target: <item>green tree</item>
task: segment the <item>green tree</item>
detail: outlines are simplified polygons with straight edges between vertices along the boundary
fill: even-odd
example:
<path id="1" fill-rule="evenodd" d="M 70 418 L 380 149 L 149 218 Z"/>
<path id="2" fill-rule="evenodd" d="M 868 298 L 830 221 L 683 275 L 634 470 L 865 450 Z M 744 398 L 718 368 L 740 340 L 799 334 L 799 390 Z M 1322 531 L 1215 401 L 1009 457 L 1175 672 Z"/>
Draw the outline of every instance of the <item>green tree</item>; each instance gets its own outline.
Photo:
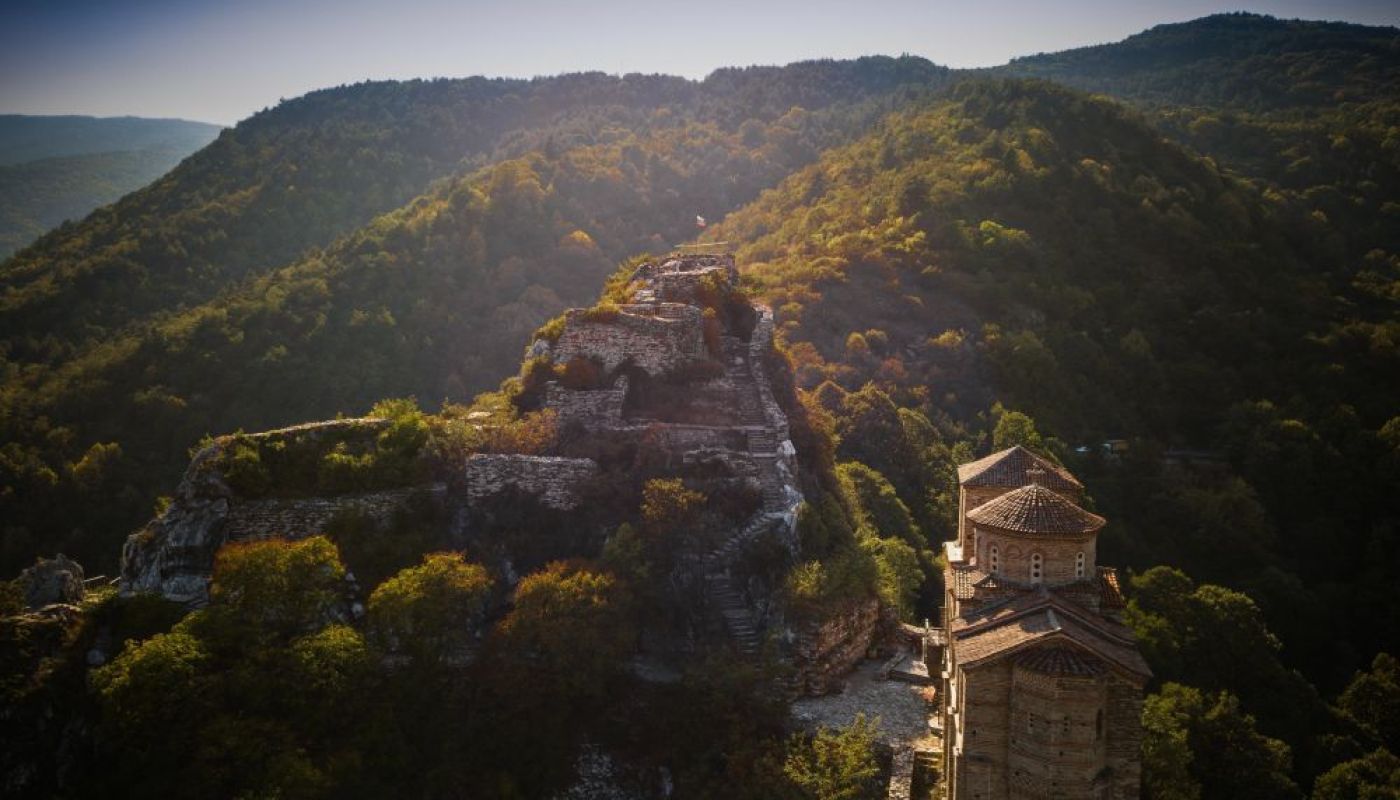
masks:
<path id="1" fill-rule="evenodd" d="M 1020 411 L 1007 410 L 998 405 L 992 409 L 995 422 L 992 437 L 992 450 L 998 451 L 1018 445 L 1042 454 L 1046 453 L 1044 440 L 1030 416 Z"/>
<path id="2" fill-rule="evenodd" d="M 479 623 L 491 585 L 485 569 L 479 565 L 467 562 L 461 553 L 435 553 L 425 556 L 420 565 L 402 570 L 375 589 L 368 602 L 368 623 L 377 640 L 388 649 L 403 651 L 420 665 L 441 665 L 460 655 L 470 642 Z"/>
<path id="3" fill-rule="evenodd" d="M 635 635 L 628 592 L 613 575 L 579 564 L 555 562 L 521 580 L 515 591 L 513 608 L 495 631 L 495 651 L 517 669 L 527 670 L 545 693 L 564 702 L 599 698 L 634 647 Z"/>
<path id="4" fill-rule="evenodd" d="M 1375 657 L 1369 671 L 1359 672 L 1339 697 L 1338 704 L 1342 711 L 1361 724 L 1386 748 L 1393 752 L 1400 750 L 1400 660 L 1387 653 L 1380 653 Z"/>
<path id="5" fill-rule="evenodd" d="M 309 632 L 325 624 L 345 600 L 344 569 L 335 546 L 324 536 L 315 536 L 299 541 L 271 540 L 227 545 L 217 553 L 210 589 L 211 606 L 223 617 L 263 635 L 288 636 Z"/>
<path id="6" fill-rule="evenodd" d="M 1291 758 L 1288 745 L 1258 733 L 1253 716 L 1241 712 L 1237 698 L 1225 692 L 1210 695 L 1194 688 L 1166 682 L 1158 693 L 1149 697 L 1144 707 L 1143 782 L 1146 796 L 1154 800 L 1179 799 L 1227 800 L 1232 798 L 1265 800 L 1302 797 L 1290 776 Z"/>
<path id="7" fill-rule="evenodd" d="M 883 795 L 879 782 L 880 768 L 874 752 L 878 722 L 868 722 L 863 715 L 858 715 L 851 726 L 837 731 L 823 728 L 810 738 L 798 735 L 790 741 L 784 772 L 799 788 L 804 796 L 816 800 L 873 800 Z"/>
<path id="8" fill-rule="evenodd" d="M 1318 778 L 1313 789 L 1312 800 L 1400 800 L 1400 759 L 1387 750 L 1378 749 L 1366 756 L 1339 764 Z"/>

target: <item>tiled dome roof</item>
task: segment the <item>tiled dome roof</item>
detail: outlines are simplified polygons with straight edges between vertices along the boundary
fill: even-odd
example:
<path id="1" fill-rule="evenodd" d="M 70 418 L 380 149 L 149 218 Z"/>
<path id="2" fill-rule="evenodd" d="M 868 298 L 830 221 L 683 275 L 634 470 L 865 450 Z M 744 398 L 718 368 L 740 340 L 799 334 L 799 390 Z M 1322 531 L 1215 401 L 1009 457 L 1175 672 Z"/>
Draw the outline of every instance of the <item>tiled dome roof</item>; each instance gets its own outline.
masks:
<path id="1" fill-rule="evenodd" d="M 1028 450 L 1022 446 L 1018 445 L 958 467 L 958 479 L 962 486 L 990 486 L 1019 487 L 1030 483 L 1027 472 L 1037 468 L 1045 473 L 1039 482 L 1059 492 L 1077 493 L 1083 490 L 1082 484 L 1065 468 Z"/>
<path id="2" fill-rule="evenodd" d="M 1006 493 L 978 507 L 967 514 L 968 519 L 977 524 L 1017 533 L 1058 535 L 1091 533 L 1100 529 L 1105 523 L 1104 518 L 1086 511 L 1052 490 L 1034 483 Z"/>

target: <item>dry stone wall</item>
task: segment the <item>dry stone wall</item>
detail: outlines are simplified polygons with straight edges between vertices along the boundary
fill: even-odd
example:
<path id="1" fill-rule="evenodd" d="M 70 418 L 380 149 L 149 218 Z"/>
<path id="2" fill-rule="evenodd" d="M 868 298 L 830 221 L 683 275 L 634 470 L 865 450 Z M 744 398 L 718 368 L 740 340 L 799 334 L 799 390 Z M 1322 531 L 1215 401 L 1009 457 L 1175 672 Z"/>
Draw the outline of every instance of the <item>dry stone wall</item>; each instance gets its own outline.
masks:
<path id="1" fill-rule="evenodd" d="M 573 421 L 579 421 L 592 425 L 610 428 L 620 426 L 622 421 L 623 408 L 629 385 L 626 375 L 619 377 L 611 388 L 591 390 L 571 390 L 554 381 L 546 383 L 544 404 L 546 408 L 554 409 L 561 424 Z"/>
<path id="2" fill-rule="evenodd" d="M 299 539 L 325 532 L 327 525 L 338 515 L 345 513 L 362 514 L 381 524 L 389 522 L 397 512 L 408 507 L 411 500 L 425 491 L 440 501 L 445 492 L 445 484 L 436 484 L 425 488 L 413 488 L 340 496 L 284 499 L 280 498 L 239 502 L 230 506 L 223 528 L 224 541 L 233 542 L 273 536 L 280 538 Z"/>
<path id="3" fill-rule="evenodd" d="M 475 503 L 500 492 L 509 487 L 537 496 L 544 505 L 561 510 L 568 510 L 578 506 L 580 485 L 597 474 L 598 466 L 592 459 L 533 456 L 510 454 L 475 454 L 466 459 L 464 482 L 468 503 Z"/>
<path id="4" fill-rule="evenodd" d="M 551 351 L 555 363 L 566 364 L 574 358 L 597 359 L 609 373 L 628 360 L 651 375 L 659 375 L 707 357 L 702 330 L 700 309 L 691 306 L 664 304 L 653 311 L 657 316 L 620 311 L 610 319 L 597 319 L 591 310 L 575 309 L 566 312 L 564 330 Z"/>

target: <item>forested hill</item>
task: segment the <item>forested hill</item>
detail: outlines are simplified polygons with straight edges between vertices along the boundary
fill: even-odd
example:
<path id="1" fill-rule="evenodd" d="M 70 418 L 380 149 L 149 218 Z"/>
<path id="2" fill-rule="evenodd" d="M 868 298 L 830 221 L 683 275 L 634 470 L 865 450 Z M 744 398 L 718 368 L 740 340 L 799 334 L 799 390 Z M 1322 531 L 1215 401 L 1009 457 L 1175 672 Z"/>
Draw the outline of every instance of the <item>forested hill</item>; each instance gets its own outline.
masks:
<path id="1" fill-rule="evenodd" d="M 190 153 L 209 143 L 219 132 L 221 126 L 188 120 L 123 117 L 102 118 L 79 116 L 0 115 L 0 167 L 45 159 L 104 153 L 158 150 L 177 150 Z"/>
<path id="2" fill-rule="evenodd" d="M 248 119 L 149 188 L 52 234 L 0 267 L 0 335 L 6 355 L 3 422 L 7 563 L 23 562 L 44 542 L 101 562 L 178 476 L 189 445 L 206 432 L 277 425 L 359 409 L 387 393 L 463 399 L 513 370 L 528 331 L 566 306 L 586 301 L 619 260 L 646 249 L 663 249 L 692 231 L 695 213 L 719 217 L 895 107 L 947 79 L 947 71 L 919 59 L 872 59 L 719 71 L 700 84 L 668 77 L 580 75 L 530 81 L 472 80 L 365 84 L 314 93 Z"/>
<path id="3" fill-rule="evenodd" d="M 1131 567 L 1129 615 L 1157 677 L 1146 715 L 1149 797 L 1295 797 L 1321 774 L 1335 786 L 1393 762 L 1399 726 L 1382 712 L 1400 693 L 1392 659 L 1329 702 L 1379 651 L 1400 652 L 1400 607 L 1393 590 L 1400 540 L 1400 91 L 1395 30 L 1228 15 L 1156 28 L 1121 43 L 1019 60 L 998 70 L 958 75 L 914 57 L 722 70 L 699 82 L 661 76 L 576 75 L 527 81 L 474 79 L 362 84 L 316 92 L 251 117 L 149 187 L 49 235 L 0 266 L 0 568 L 10 574 L 37 554 L 66 550 L 99 574 L 113 567 L 119 543 L 172 488 L 200 436 L 362 412 L 379 399 L 415 395 L 424 406 L 465 401 L 515 371 L 531 330 L 566 306 L 589 303 L 619 263 L 694 235 L 695 214 L 721 221 L 705 235 L 734 243 L 750 290 L 772 303 L 812 420 L 838 437 L 836 473 L 870 502 L 870 524 L 921 545 L 949 538 L 956 513 L 954 464 L 1018 442 L 1069 463 L 1109 520 L 1099 560 Z M 932 545 L 886 576 L 930 615 L 941 597 Z M 1127 441 L 1127 454 L 1101 456 L 1106 439 Z"/>
<path id="4" fill-rule="evenodd" d="M 1400 29 L 1342 23 L 1284 20 L 1255 14 L 1235 13 L 1217 15 L 1183 23 L 1161 25 L 1116 43 L 1019 58 L 993 71 L 1052 80 L 1082 89 L 1153 105 L 1190 105 L 1258 112 L 1327 108 L 1394 97 L 1400 78 Z"/>
<path id="5" fill-rule="evenodd" d="M 13 359 L 54 364 L 72 356 L 73 350 L 143 316 L 206 300 L 244 276 L 284 265 L 310 247 L 320 246 L 421 194 L 433 179 L 535 148 L 564 149 L 620 130 L 645 128 L 653 112 L 671 120 L 711 120 L 736 126 L 751 117 L 771 120 L 797 105 L 812 111 L 837 102 L 854 102 L 908 85 L 927 86 L 945 72 L 920 59 L 869 59 L 853 62 L 816 62 L 779 70 L 723 70 L 702 84 L 661 76 L 610 77 L 592 73 L 528 81 L 482 79 L 370 83 L 315 92 L 249 118 L 154 185 L 77 224 L 55 232 L 0 267 L 0 333 Z"/>
<path id="6" fill-rule="evenodd" d="M 219 134 L 219 126 L 182 120 L 0 115 L 0 258 L 4 258 L 65 220 L 76 220 L 163 175 L 185 157 L 208 144 Z"/>
<path id="7" fill-rule="evenodd" d="M 1141 579 L 1136 620 L 1157 679 L 1235 695 L 1263 732 L 1292 746 L 1292 760 L 1264 760 L 1237 786 L 1306 784 L 1336 761 L 1333 738 L 1345 730 L 1308 683 L 1339 689 L 1375 652 L 1400 649 L 1400 618 L 1387 565 L 1400 562 L 1400 422 L 1394 400 L 1400 391 L 1395 278 L 1354 281 L 1354 266 L 1328 245 L 1334 230 L 1302 201 L 1253 184 L 1164 137 L 1118 103 L 1040 81 L 1003 80 L 960 83 L 940 103 L 890 116 L 859 142 L 830 151 L 706 235 L 740 243 L 739 258 L 755 288 L 774 306 L 801 383 L 832 416 L 841 440 L 837 457 L 878 471 L 934 542 L 952 536 L 957 502 L 951 477 L 955 463 L 1011 442 L 1029 443 L 1071 461 L 1112 526 L 1099 541 L 1102 560 L 1140 570 L 1167 564 Z M 1196 595 L 1189 577 L 1246 591 L 1263 613 L 1245 596 Z M 1128 439 L 1130 455 L 1106 460 L 1096 454 L 1106 439 Z M 1204 467 L 1181 469 L 1173 449 L 1204 453 Z M 1084 453 L 1041 436 L 1045 430 L 1086 447 Z"/>

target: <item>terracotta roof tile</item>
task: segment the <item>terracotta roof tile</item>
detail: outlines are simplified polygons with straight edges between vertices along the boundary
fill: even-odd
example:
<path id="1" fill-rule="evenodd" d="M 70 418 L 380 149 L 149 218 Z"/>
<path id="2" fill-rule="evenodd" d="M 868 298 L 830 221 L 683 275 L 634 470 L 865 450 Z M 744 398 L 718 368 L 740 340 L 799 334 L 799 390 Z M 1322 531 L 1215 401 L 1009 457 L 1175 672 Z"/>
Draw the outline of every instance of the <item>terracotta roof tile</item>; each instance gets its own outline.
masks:
<path id="1" fill-rule="evenodd" d="M 1100 601 L 1102 609 L 1122 609 L 1126 607 L 1126 603 L 1121 588 L 1116 569 L 1108 567 L 1098 567 L 1098 583 L 1100 591 Z"/>
<path id="2" fill-rule="evenodd" d="M 1024 594 L 1012 601 L 983 608 L 952 621 L 948 634 L 954 639 L 957 662 L 965 668 L 972 668 L 1024 650 L 1038 642 L 1063 639 L 1128 672 L 1141 677 L 1151 676 L 1150 670 L 1135 646 L 1131 630 L 1120 624 L 1074 606 L 1045 591 Z"/>
<path id="3" fill-rule="evenodd" d="M 1027 471 L 1037 468 L 1046 472 L 1041 482 L 1055 491 L 1077 493 L 1083 491 L 1083 485 L 1065 468 L 1018 445 L 957 467 L 959 483 L 964 486 L 1001 486 L 1011 488 L 1021 487 L 1031 482 Z"/>
<path id="4" fill-rule="evenodd" d="M 1068 647 L 1052 645 L 1043 647 L 1037 647 L 1023 652 L 1015 658 L 1017 664 L 1029 670 L 1043 674 L 1059 676 L 1094 676 L 1102 673 L 1106 667 L 1103 662 L 1085 651 Z"/>
<path id="5" fill-rule="evenodd" d="M 1061 495 L 1041 485 L 1032 484 L 1003 494 L 968 512 L 967 518 L 977 524 L 1017 533 L 1059 535 L 1092 533 L 1106 524 L 1104 518 L 1086 511 Z"/>

